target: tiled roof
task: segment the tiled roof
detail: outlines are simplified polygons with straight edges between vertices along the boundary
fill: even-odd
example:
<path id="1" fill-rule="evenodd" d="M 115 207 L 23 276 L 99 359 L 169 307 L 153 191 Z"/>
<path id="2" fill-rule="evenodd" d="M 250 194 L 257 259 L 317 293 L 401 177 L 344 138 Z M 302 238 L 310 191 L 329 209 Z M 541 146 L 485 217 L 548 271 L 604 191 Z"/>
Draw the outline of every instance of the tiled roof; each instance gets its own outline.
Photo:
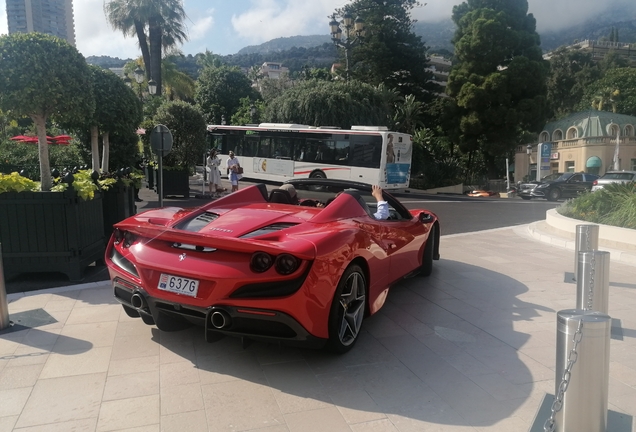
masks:
<path id="1" fill-rule="evenodd" d="M 546 124 L 542 131 L 549 133 L 551 137 L 554 131 L 560 129 L 565 136 L 567 130 L 574 126 L 579 130 L 578 138 L 605 136 L 610 136 L 607 126 L 611 124 L 618 124 L 623 132 L 626 125 L 631 125 L 636 128 L 636 117 L 627 115 L 603 111 L 593 110 L 574 113 L 562 119 Z"/>

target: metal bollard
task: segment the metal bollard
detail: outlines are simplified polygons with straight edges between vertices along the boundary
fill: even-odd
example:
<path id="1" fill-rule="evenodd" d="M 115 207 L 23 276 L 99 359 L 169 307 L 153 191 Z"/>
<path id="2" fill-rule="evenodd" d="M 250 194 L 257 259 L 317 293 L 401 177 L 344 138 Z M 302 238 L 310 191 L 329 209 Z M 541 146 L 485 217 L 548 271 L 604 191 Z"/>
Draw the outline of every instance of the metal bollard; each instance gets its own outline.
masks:
<path id="1" fill-rule="evenodd" d="M 611 318 L 606 314 L 578 309 L 558 311 L 557 318 L 557 344 L 555 405 L 560 398 L 562 406 L 560 410 L 553 409 L 554 430 L 560 432 L 605 432 L 607 427 L 608 392 L 609 376 L 609 361 Z"/>
<path id="2" fill-rule="evenodd" d="M 577 291 L 576 308 L 586 310 L 597 311 L 608 315 L 609 282 L 610 266 L 610 252 L 594 250 L 593 251 L 579 252 L 578 258 L 578 272 L 576 276 L 577 286 Z"/>
<path id="3" fill-rule="evenodd" d="M 598 249 L 599 225 L 592 225 L 589 224 L 585 225 L 576 225 L 575 248 L 575 260 L 573 277 L 575 281 L 578 274 L 578 252 L 594 250 Z"/>
<path id="4" fill-rule="evenodd" d="M 4 276 L 2 257 L 2 245 L 0 242 L 0 330 L 3 330 L 9 327 L 10 323 L 9 318 L 7 297 Z"/>

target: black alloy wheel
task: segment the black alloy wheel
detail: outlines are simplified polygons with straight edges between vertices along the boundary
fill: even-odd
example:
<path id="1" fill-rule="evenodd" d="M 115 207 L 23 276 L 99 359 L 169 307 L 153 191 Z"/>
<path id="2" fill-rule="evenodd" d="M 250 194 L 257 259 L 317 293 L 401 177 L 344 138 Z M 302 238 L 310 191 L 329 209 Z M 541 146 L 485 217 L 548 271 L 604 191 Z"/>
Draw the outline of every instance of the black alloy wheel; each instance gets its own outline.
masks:
<path id="1" fill-rule="evenodd" d="M 366 298 L 367 286 L 365 274 L 361 268 L 357 265 L 353 264 L 346 269 L 341 278 L 336 289 L 330 310 L 329 321 L 329 346 L 331 350 L 340 354 L 345 353 L 350 350 L 358 339 L 364 317 L 366 306 Z"/>

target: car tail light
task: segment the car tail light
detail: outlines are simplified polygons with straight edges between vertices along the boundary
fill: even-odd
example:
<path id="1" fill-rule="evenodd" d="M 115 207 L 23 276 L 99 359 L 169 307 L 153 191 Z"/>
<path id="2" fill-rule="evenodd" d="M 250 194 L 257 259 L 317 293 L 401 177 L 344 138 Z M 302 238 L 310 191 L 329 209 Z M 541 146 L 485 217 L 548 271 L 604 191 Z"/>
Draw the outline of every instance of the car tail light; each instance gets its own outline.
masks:
<path id="1" fill-rule="evenodd" d="M 594 187 L 596 185 L 598 185 L 598 180 L 594 180 L 593 183 Z"/>
<path id="2" fill-rule="evenodd" d="M 300 260 L 293 256 L 289 254 L 281 254 L 276 258 L 275 265 L 276 270 L 279 274 L 284 275 L 288 275 L 292 273 L 297 270 L 300 264 Z"/>
<path id="3" fill-rule="evenodd" d="M 255 252 L 252 256 L 250 263 L 251 270 L 257 273 L 262 273 L 268 270 L 273 265 L 274 261 L 272 256 L 264 252 Z"/>
<path id="4" fill-rule="evenodd" d="M 126 231 L 123 235 L 123 247 L 125 248 L 129 248 L 135 242 L 136 238 L 136 237 L 133 233 Z"/>

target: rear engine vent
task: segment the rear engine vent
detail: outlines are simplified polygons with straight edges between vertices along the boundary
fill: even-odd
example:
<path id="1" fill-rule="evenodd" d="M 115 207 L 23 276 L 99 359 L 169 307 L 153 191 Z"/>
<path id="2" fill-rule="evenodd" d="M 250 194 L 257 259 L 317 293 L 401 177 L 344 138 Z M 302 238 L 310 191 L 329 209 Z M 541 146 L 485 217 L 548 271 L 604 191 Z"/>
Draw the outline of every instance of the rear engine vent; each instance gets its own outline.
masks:
<path id="1" fill-rule="evenodd" d="M 194 232 L 198 232 L 204 228 L 219 217 L 219 215 L 215 213 L 210 212 L 206 212 L 199 215 L 192 219 L 183 221 L 174 228 Z"/>
<path id="2" fill-rule="evenodd" d="M 249 238 L 269 234 L 289 228 L 298 224 L 296 223 L 279 223 L 266 226 L 240 236 L 240 238 Z"/>

